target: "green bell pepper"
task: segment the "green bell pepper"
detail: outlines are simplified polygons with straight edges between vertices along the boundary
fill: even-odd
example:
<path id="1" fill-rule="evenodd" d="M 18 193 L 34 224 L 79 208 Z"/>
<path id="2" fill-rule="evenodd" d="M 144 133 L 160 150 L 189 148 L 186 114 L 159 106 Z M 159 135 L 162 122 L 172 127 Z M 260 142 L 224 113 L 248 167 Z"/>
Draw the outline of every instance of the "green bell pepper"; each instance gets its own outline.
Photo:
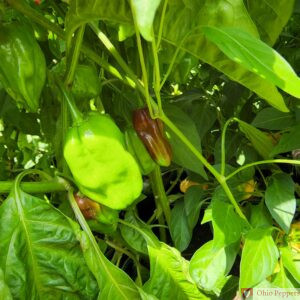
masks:
<path id="1" fill-rule="evenodd" d="M 35 40 L 33 31 L 26 24 L 22 24 L 18 22 L 12 22 L 14 23 L 0 25 L 0 80 L 7 92 L 11 97 L 30 111 L 35 112 L 38 110 L 40 96 L 45 82 L 46 74 L 46 64 L 44 55 L 36 40 Z"/>
<path id="2" fill-rule="evenodd" d="M 135 160 L 132 156 L 125 148 L 124 136 L 110 116 L 97 113 L 92 113 L 84 118 L 76 107 L 70 94 L 69 95 L 60 84 L 60 87 L 70 107 L 74 122 L 72 127 L 68 130 L 64 145 L 64 157 L 81 192 L 93 200 L 113 209 L 119 210 L 124 209 L 131 204 L 138 198 L 141 193 L 143 184 L 142 177 L 138 166 Z"/>

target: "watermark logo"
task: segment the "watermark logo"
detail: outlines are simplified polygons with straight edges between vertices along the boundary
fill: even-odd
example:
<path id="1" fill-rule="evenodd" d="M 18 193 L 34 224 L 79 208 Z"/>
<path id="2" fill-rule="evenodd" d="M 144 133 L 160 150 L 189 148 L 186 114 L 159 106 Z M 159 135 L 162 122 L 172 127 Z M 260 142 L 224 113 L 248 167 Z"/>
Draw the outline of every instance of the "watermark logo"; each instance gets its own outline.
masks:
<path id="1" fill-rule="evenodd" d="M 241 289 L 242 299 L 246 299 L 251 297 L 252 295 L 253 297 L 253 288 L 243 288 Z"/>

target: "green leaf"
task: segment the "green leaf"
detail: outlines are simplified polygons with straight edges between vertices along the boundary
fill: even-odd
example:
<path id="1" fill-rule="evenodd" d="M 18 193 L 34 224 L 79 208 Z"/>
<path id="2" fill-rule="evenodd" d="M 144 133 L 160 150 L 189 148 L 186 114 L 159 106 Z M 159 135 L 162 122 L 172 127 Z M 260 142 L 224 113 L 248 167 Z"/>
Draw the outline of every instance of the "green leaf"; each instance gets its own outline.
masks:
<path id="1" fill-rule="evenodd" d="M 172 147 L 173 155 L 173 161 L 177 164 L 194 172 L 200 175 L 205 179 L 207 179 L 207 176 L 202 164 L 199 160 L 181 140 L 170 130 L 166 129 L 168 139 Z M 179 108 L 174 105 L 164 105 L 164 111 L 167 116 L 201 153 L 201 143 L 199 135 L 196 128 L 195 124 L 191 118 Z"/>
<path id="2" fill-rule="evenodd" d="M 240 128 L 240 129 L 246 136 L 250 141 L 257 152 L 265 159 L 271 158 L 270 157 L 270 155 L 274 147 L 270 138 L 264 133 L 255 127 L 240 120 L 238 120 Z"/>
<path id="3" fill-rule="evenodd" d="M 153 35 L 152 26 L 155 14 L 156 11 L 161 1 L 162 0 L 132 0 L 132 4 L 136 15 L 138 28 L 143 37 L 148 41 L 152 41 L 153 39 Z"/>
<path id="4" fill-rule="evenodd" d="M 148 254 L 147 248 L 147 244 L 145 238 L 137 231 L 133 229 L 128 226 L 121 224 L 120 223 L 120 228 L 121 234 L 124 239 L 128 245 L 137 251 L 146 255 Z M 125 221 L 138 227 L 143 230 L 145 230 L 145 225 L 140 222 L 135 216 L 133 210 L 128 210 L 125 215 Z"/>
<path id="5" fill-rule="evenodd" d="M 295 288 L 294 287 L 290 280 L 288 278 L 285 272 L 284 268 L 280 268 L 280 271 L 276 274 L 274 280 L 273 278 L 272 283 L 276 286 L 280 288 L 291 289 Z"/>
<path id="6" fill-rule="evenodd" d="M 204 26 L 202 29 L 208 39 L 213 42 L 231 59 L 245 67 L 248 70 L 262 77 L 291 95 L 300 99 L 300 79 L 286 60 L 276 51 L 255 37 L 239 28 L 219 28 L 211 26 Z M 277 108 L 283 111 L 289 111 L 282 103 L 278 103 Z"/>
<path id="7" fill-rule="evenodd" d="M 0 267 L 0 300 L 13 300 L 12 296 L 10 292 L 9 288 L 5 282 L 4 277 L 4 275 L 2 270 Z"/>
<path id="8" fill-rule="evenodd" d="M 275 220 L 286 233 L 288 233 L 290 228 L 291 223 L 295 213 L 296 207 L 296 200 L 294 194 L 295 189 L 295 185 L 290 175 L 284 173 L 280 173 L 272 176 L 269 184 L 266 190 L 265 195 L 265 201 L 268 208 L 271 214 Z"/>
<path id="9" fill-rule="evenodd" d="M 274 44 L 282 30 L 288 21 L 293 11 L 294 4 L 295 0 L 277 0 L 273 1 L 265 0 L 252 0 L 247 2 L 248 10 L 251 17 L 255 22 L 260 33 L 260 36 L 263 41 L 272 46 Z"/>
<path id="10" fill-rule="evenodd" d="M 190 262 L 189 272 L 194 281 L 197 283 L 198 287 L 207 291 L 212 291 L 218 294 L 222 291 L 217 288 L 217 283 L 226 276 L 226 275 L 230 270 L 235 260 L 238 249 L 238 244 L 233 244 L 229 246 L 225 247 L 215 248 L 213 239 L 198 249 L 193 256 Z"/>
<path id="11" fill-rule="evenodd" d="M 159 300 L 184 300 L 209 299 L 199 291 L 195 283 L 190 277 L 188 273 L 189 263 L 181 256 L 179 251 L 161 242 L 159 247 L 153 247 L 148 244 L 148 249 L 150 260 L 150 279 L 145 283 L 144 288 L 145 291 L 156 296 Z M 162 289 L 162 283 L 164 284 Z"/>
<path id="12" fill-rule="evenodd" d="M 268 227 L 272 226 L 272 219 L 269 213 L 264 204 L 264 201 L 259 201 L 261 202 L 257 205 L 251 205 L 250 218 L 250 223 L 254 228 L 259 227 Z"/>
<path id="13" fill-rule="evenodd" d="M 205 223 L 213 221 L 212 220 L 212 209 L 210 205 L 209 207 L 205 209 L 204 214 L 202 219 L 201 224 L 205 224 Z"/>
<path id="14" fill-rule="evenodd" d="M 120 269 L 108 260 L 99 248 L 97 244 L 95 245 L 86 232 L 81 230 L 77 223 L 73 222 L 72 226 L 76 233 L 76 237 L 80 242 L 86 262 L 97 281 L 101 291 L 97 299 L 99 300 L 114 299 L 122 299 L 127 300 L 136 299 L 140 299 L 139 294 L 140 294 L 137 287 L 130 277 L 121 269 Z"/>
<path id="15" fill-rule="evenodd" d="M 174 207 L 171 212 L 170 228 L 170 232 L 171 236 L 176 248 L 181 252 L 187 248 L 191 240 L 192 236 L 192 231 L 189 227 L 188 223 L 188 219 L 184 208 L 184 201 L 182 200 L 178 200 L 177 202 L 176 200 Z"/>
<path id="16" fill-rule="evenodd" d="M 25 193 L 19 188 L 19 183 L 22 173 L 16 179 L 10 194 L 0 207 L 0 254 L 0 266 L 4 273 L 6 283 L 11 290 L 12 295 L 14 299 L 49 299 L 50 294 L 52 299 L 88 299 L 95 298 L 98 293 L 97 283 L 85 263 L 79 244 L 67 218 L 56 209 L 44 200 L 38 198 Z"/>
<path id="17" fill-rule="evenodd" d="M 221 246 L 226 246 L 236 242 L 240 239 L 242 233 L 246 228 L 246 224 L 244 220 L 236 213 L 232 204 L 225 202 L 220 198 L 219 193 L 214 193 L 212 201 L 212 221 L 214 236 L 214 245 L 217 249 Z"/>
<path id="18" fill-rule="evenodd" d="M 278 250 L 275 244 L 271 235 L 271 228 L 261 229 L 263 228 L 254 228 L 246 235 L 244 247 L 242 252 L 240 268 L 240 288 L 249 288 L 255 286 L 267 277 L 272 274 L 276 265 L 279 255 Z"/>
<path id="19" fill-rule="evenodd" d="M 270 155 L 274 156 L 278 154 L 288 152 L 300 148 L 300 125 L 298 125 L 291 128 L 290 132 L 286 133 L 283 134 L 278 143 L 273 149 Z"/>
<path id="20" fill-rule="evenodd" d="M 295 280 L 300 284 L 300 270 L 293 259 L 293 254 L 291 250 L 288 246 L 286 246 L 281 248 L 280 247 L 281 258 L 283 262 L 284 267 L 288 270 Z"/>
<path id="21" fill-rule="evenodd" d="M 132 24 L 132 19 L 129 6 L 127 1 L 121 0 L 74 0 L 70 2 L 69 9 L 66 18 L 65 23 L 68 36 L 71 36 L 74 31 L 81 25 L 90 22 L 98 20 L 102 20 L 111 21 L 115 23 L 126 24 Z"/>
<path id="22" fill-rule="evenodd" d="M 219 28 L 230 27 L 236 27 L 248 32 L 255 37 L 259 37 L 257 30 L 246 9 L 242 0 L 208 0 L 204 1 L 204 6 L 202 1 L 194 1 L 188 6 L 184 6 L 180 0 L 174 0 L 168 9 L 165 18 L 163 33 L 163 38 L 164 44 L 168 46 L 165 50 L 171 59 L 170 50 L 170 45 L 183 51 L 190 53 L 204 62 L 209 64 L 225 74 L 232 80 L 236 81 L 253 91 L 260 97 L 266 100 L 273 106 L 283 111 L 288 111 L 282 97 L 274 85 L 255 74 L 248 71 L 241 65 L 227 58 L 213 43 L 206 39 L 201 30 L 201 26 L 211 25 Z"/>
<path id="23" fill-rule="evenodd" d="M 201 187 L 197 186 L 193 186 L 189 187 L 184 196 L 184 208 L 187 218 L 188 225 L 191 231 L 193 230 L 197 223 L 199 219 L 200 209 L 204 202 L 204 200 L 202 199 L 204 195 L 204 191 Z"/>
<path id="24" fill-rule="evenodd" d="M 295 115 L 292 113 L 285 113 L 277 110 L 274 108 L 270 107 L 262 110 L 257 114 L 252 123 L 253 126 L 264 129 L 273 130 L 283 130 L 289 127 L 294 125 L 296 121 L 295 119 Z"/>

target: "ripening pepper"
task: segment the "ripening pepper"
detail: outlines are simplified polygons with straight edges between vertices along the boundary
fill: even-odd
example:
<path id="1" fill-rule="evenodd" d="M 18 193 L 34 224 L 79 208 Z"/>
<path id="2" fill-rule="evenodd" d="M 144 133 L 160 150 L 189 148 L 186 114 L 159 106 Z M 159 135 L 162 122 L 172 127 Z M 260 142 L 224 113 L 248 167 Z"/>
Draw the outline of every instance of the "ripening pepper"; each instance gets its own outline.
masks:
<path id="1" fill-rule="evenodd" d="M 9 95 L 15 100 L 29 110 L 33 112 L 36 112 L 39 106 L 39 99 L 45 82 L 46 74 L 46 64 L 44 55 L 36 40 L 35 40 L 33 31 L 26 24 L 22 24 L 18 22 L 12 22 L 14 23 L 0 25 L 0 80 Z"/>
<path id="2" fill-rule="evenodd" d="M 118 211 L 105 206 L 106 205 L 102 205 L 97 202 L 93 201 L 87 197 L 76 193 L 74 196 L 75 200 L 83 215 L 87 220 L 95 220 L 101 223 L 106 224 L 113 224 L 117 222 L 118 220 Z"/>
<path id="3" fill-rule="evenodd" d="M 83 117 L 74 104 L 71 94 L 69 94 L 59 85 L 70 106 L 74 122 L 72 127 L 68 130 L 65 141 L 64 148 L 64 157 L 81 192 L 93 200 L 113 209 L 120 210 L 125 208 L 131 204 L 138 198 L 141 193 L 143 184 L 142 177 L 138 166 L 135 160 L 130 153 L 125 150 L 124 136 L 113 120 L 107 115 L 102 115 L 98 113 L 92 113 Z"/>
<path id="4" fill-rule="evenodd" d="M 136 160 L 140 168 L 142 174 L 144 175 L 148 175 L 154 169 L 156 164 L 155 163 L 149 154 L 143 143 L 133 128 L 130 128 L 125 131 L 125 141 L 127 150 L 129 151 Z"/>
<path id="5" fill-rule="evenodd" d="M 152 119 L 149 113 L 148 108 L 144 108 L 133 111 L 133 124 L 135 130 L 147 149 L 150 155 L 155 162 L 161 166 L 169 166 L 171 162 L 172 156 L 172 152 L 171 147 L 168 141 L 164 135 L 163 124 L 161 120 L 157 119 Z"/>

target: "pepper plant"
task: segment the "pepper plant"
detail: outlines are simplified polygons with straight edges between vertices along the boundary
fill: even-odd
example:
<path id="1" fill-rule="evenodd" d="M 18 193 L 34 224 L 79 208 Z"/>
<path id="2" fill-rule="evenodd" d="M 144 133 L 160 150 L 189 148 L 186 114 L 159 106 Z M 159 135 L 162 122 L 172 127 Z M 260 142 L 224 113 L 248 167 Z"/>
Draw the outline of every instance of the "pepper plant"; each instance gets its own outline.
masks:
<path id="1" fill-rule="evenodd" d="M 251 288 L 300 288 L 299 166 L 300 162 L 300 80 L 297 75 L 300 71 L 300 4 L 292 0 L 275 0 L 270 2 L 257 0 L 34 0 L 0 0 L 0 295 L 0 299 L 244 299 L 243 290 Z"/>

